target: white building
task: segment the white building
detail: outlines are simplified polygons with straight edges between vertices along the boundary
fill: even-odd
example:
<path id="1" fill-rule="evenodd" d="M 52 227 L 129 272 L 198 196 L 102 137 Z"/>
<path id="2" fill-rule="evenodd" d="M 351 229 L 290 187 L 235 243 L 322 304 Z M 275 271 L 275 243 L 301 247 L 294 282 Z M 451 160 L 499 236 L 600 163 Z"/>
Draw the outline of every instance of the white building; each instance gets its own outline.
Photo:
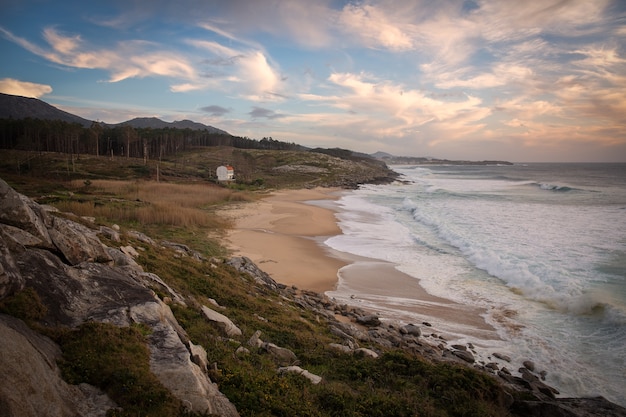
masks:
<path id="1" fill-rule="evenodd" d="M 226 166 L 219 166 L 216 171 L 218 181 L 233 181 L 234 179 L 234 169 L 233 167 L 229 165 L 224 165 Z"/>

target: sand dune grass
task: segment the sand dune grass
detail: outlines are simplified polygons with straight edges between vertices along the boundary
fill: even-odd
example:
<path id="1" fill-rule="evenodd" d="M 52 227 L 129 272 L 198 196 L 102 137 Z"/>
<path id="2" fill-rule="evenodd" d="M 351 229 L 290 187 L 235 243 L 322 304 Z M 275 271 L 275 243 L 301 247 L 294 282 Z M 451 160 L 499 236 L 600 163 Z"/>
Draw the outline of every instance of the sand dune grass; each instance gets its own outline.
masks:
<path id="1" fill-rule="evenodd" d="M 69 188 L 74 190 L 70 198 L 58 201 L 53 204 L 61 210 L 81 216 L 87 216 L 105 219 L 114 219 L 118 222 L 138 223 L 144 225 L 162 225 L 184 227 L 224 227 L 223 221 L 217 218 L 210 209 L 227 202 L 236 201 L 243 201 L 249 198 L 244 193 L 207 183 L 185 184 L 144 181 L 95 180 L 88 182 L 74 180 Z"/>

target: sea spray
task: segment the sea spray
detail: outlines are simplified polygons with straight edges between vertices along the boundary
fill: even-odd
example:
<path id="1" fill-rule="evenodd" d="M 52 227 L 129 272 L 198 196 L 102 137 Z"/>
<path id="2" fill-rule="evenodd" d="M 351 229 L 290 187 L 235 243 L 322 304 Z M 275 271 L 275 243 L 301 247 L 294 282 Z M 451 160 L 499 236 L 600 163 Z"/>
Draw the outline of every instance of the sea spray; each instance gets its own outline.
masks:
<path id="1" fill-rule="evenodd" d="M 626 405 L 626 396 L 622 386 L 626 368 L 626 243 L 626 164 L 527 164 L 511 166 L 456 166 L 394 167 L 402 176 L 403 184 L 368 185 L 347 194 L 337 202 L 339 209 L 338 218 L 343 234 L 327 240 L 326 244 L 335 249 L 391 263 L 399 270 L 417 279 L 429 293 L 485 310 L 484 319 L 496 328 L 502 340 L 473 341 L 487 348 L 499 349 L 520 360 L 531 359 L 548 372 L 548 382 L 561 390 L 562 394 L 578 396 L 602 395 L 619 404 Z M 380 294 L 362 294 L 363 300 L 389 317 L 410 320 L 419 312 L 414 301 L 397 297 L 390 301 Z M 468 342 L 474 336 L 451 323 L 447 327 L 455 337 Z M 353 294 L 341 292 L 342 284 L 332 296 L 348 298 Z M 350 288 L 350 282 L 344 282 L 344 288 Z"/>

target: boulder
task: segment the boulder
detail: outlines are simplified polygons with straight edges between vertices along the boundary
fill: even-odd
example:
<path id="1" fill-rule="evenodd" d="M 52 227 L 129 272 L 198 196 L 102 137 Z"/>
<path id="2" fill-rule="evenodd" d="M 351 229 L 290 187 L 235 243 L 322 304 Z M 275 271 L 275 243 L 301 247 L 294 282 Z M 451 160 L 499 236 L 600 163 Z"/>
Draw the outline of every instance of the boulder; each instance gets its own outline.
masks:
<path id="1" fill-rule="evenodd" d="M 413 324 L 408 324 L 400 328 L 400 333 L 409 335 L 417 337 L 420 337 L 422 333 L 421 334 L 421 329 L 417 326 Z"/>
<path id="2" fill-rule="evenodd" d="M 378 353 L 372 350 L 365 348 L 359 348 L 353 351 L 355 355 L 360 355 L 366 357 L 374 358 L 375 359 L 379 357 Z"/>
<path id="3" fill-rule="evenodd" d="M 52 227 L 48 231 L 51 239 L 56 248 L 60 251 L 66 261 L 71 265 L 76 265 L 82 262 L 96 262 L 107 263 L 113 261 L 98 238 L 95 232 L 88 228 L 72 221 L 58 217 L 53 217 Z"/>
<path id="4" fill-rule="evenodd" d="M 237 337 L 242 335 L 242 331 L 227 317 L 220 313 L 213 310 L 208 307 L 203 305 L 201 309 L 206 319 L 212 322 L 217 324 L 227 336 L 232 337 Z"/>
<path id="5" fill-rule="evenodd" d="M 262 346 L 264 342 L 260 339 L 261 334 L 261 330 L 256 330 L 252 337 L 247 342 L 249 346 L 258 348 Z"/>
<path id="6" fill-rule="evenodd" d="M 11 238 L 4 231 L 5 227 L 0 226 L 0 300 L 24 288 L 25 281 L 20 272 L 11 253 L 10 246 L 12 242 Z"/>
<path id="7" fill-rule="evenodd" d="M 297 358 L 295 354 L 291 350 L 274 345 L 276 344 L 266 342 L 261 345 L 261 348 L 270 354 L 275 360 L 278 364 L 283 365 L 289 365 L 293 364 L 297 362 Z"/>
<path id="8" fill-rule="evenodd" d="M 318 384 L 322 381 L 322 377 L 311 373 L 308 371 L 303 369 L 298 366 L 288 366 L 286 367 L 282 367 L 278 369 L 278 374 L 282 373 L 289 372 L 298 374 L 303 376 L 309 380 L 312 384 Z"/>
<path id="9" fill-rule="evenodd" d="M 104 417 L 109 409 L 117 407 L 115 403 L 104 393 L 95 387 L 84 384 L 77 386 L 67 384 L 61 377 L 61 373 L 56 364 L 61 355 L 60 348 L 49 339 L 31 330 L 21 321 L 12 317 L 0 314 L 0 379 L 0 415 L 5 416 L 36 417 L 40 416 L 71 417 L 77 416 L 94 417 Z"/>
<path id="10" fill-rule="evenodd" d="M 470 363 L 474 363 L 475 359 L 471 352 L 470 352 L 466 350 L 454 350 L 453 349 L 452 354 L 466 362 Z"/>
<path id="11" fill-rule="evenodd" d="M 364 316 L 360 316 L 356 318 L 357 323 L 361 324 L 368 327 L 375 327 L 380 325 L 381 323 L 380 319 L 375 315 L 366 315 Z"/>
<path id="12" fill-rule="evenodd" d="M 48 231 L 47 223 L 50 221 L 50 216 L 30 200 L 15 191 L 4 181 L 0 178 L 0 223 L 10 225 L 29 233 L 39 240 L 42 246 L 52 248 L 52 243 Z"/>

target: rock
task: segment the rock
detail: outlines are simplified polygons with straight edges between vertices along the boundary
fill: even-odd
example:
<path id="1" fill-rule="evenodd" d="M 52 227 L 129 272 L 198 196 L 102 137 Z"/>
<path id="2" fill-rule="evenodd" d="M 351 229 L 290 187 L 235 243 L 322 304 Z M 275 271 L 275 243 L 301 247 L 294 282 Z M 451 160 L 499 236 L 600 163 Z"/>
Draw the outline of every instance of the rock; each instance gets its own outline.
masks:
<path id="1" fill-rule="evenodd" d="M 503 360 L 507 362 L 511 362 L 511 358 L 507 355 L 495 352 L 494 354 L 493 352 L 493 356 L 499 359 Z"/>
<path id="2" fill-rule="evenodd" d="M 87 321 L 107 322 L 121 327 L 140 322 L 151 328 L 148 338 L 151 370 L 170 391 L 194 412 L 238 417 L 236 409 L 208 378 L 203 369 L 192 361 L 192 356 L 204 367 L 200 359 L 204 356 L 197 346 L 188 345 L 189 338 L 173 315 L 169 307 L 156 297 L 152 289 L 157 285 L 174 298 L 183 299 L 168 287 L 156 275 L 143 273 L 138 265 L 131 263 L 122 252 L 120 256 L 109 256 L 113 249 L 103 246 L 94 231 L 70 220 L 50 217 L 34 203 L 11 197 L 8 210 L 22 216 L 18 222 L 4 218 L 0 227 L 0 294 L 4 296 L 18 288 L 29 287 L 35 291 L 47 309 L 45 315 L 40 321 L 43 326 L 61 326 L 73 328 Z M 85 385 L 78 387 L 68 386 L 59 377 L 60 373 L 56 367 L 59 350 L 51 341 L 31 331 L 19 320 L 8 318 L 21 325 L 0 326 L 0 415 L 32 416 L 104 416 L 107 409 L 116 406 L 96 389 Z M 0 180 L 0 193 L 8 194 Z M 23 224 L 28 218 L 32 225 Z M 7 207 L 4 200 L 0 204 Z"/>
<path id="3" fill-rule="evenodd" d="M 372 350 L 365 348 L 359 348 L 352 352 L 356 355 L 360 355 L 366 357 L 374 358 L 375 359 L 379 357 L 378 353 Z"/>
<path id="4" fill-rule="evenodd" d="M 527 369 L 532 372 L 534 372 L 535 368 L 535 364 L 534 362 L 530 360 L 527 360 L 523 362 L 523 366 Z"/>
<path id="5" fill-rule="evenodd" d="M 268 274 L 263 271 L 247 257 L 233 257 L 226 263 L 240 272 L 245 273 L 252 277 L 257 283 L 274 290 L 285 288 L 285 286 L 277 283 Z"/>
<path id="6" fill-rule="evenodd" d="M 0 415 L 5 416 L 33 417 L 46 416 L 71 417 L 75 416 L 104 417 L 109 409 L 117 407 L 115 403 L 105 394 L 95 387 L 83 383 L 80 387 L 67 384 L 60 376 L 60 371 L 56 364 L 61 355 L 60 349 L 49 339 L 34 332 L 18 319 L 0 313 L 0 382 Z"/>
<path id="7" fill-rule="evenodd" d="M 139 255 L 139 254 L 135 249 L 135 248 L 129 245 L 128 246 L 124 246 L 120 247 L 120 251 L 129 256 L 133 258 L 137 258 Z"/>
<path id="8" fill-rule="evenodd" d="M 48 229 L 51 240 L 62 254 L 65 260 L 71 265 L 76 265 L 82 262 L 94 262 L 107 263 L 113 261 L 97 237 L 95 232 L 88 228 L 72 221 L 58 217 L 54 217 L 52 228 Z"/>
<path id="9" fill-rule="evenodd" d="M 127 233 L 129 237 L 133 238 L 140 241 L 141 242 L 148 244 L 152 246 L 156 246 L 156 244 L 154 240 L 146 235 L 140 232 L 136 231 L 128 231 Z"/>
<path id="10" fill-rule="evenodd" d="M 493 362 L 491 362 L 487 364 L 486 363 L 485 368 L 490 369 L 496 372 L 499 371 L 499 368 L 497 364 Z"/>
<path id="11" fill-rule="evenodd" d="M 150 362 L 150 369 L 167 389 L 184 403 L 188 410 L 192 412 L 234 417 L 239 415 L 234 406 L 219 390 L 215 384 L 211 382 L 202 369 L 191 360 L 192 356 L 180 336 L 178 331 L 171 324 L 175 320 L 169 309 L 164 303 L 155 302 L 140 310 L 131 311 L 131 316 L 135 321 L 149 325 L 152 331 L 149 336 L 151 357 Z"/>
<path id="12" fill-rule="evenodd" d="M 136 275 L 139 281 L 143 283 L 146 287 L 159 292 L 163 294 L 167 294 L 173 301 L 180 305 L 186 306 L 184 298 L 175 291 L 161 279 L 158 275 L 151 273 L 147 273 L 142 271 Z"/>
<path id="13" fill-rule="evenodd" d="M 268 352 L 280 365 L 289 365 L 293 364 L 297 362 L 297 358 L 295 354 L 291 350 L 274 345 L 276 344 L 266 342 L 261 345 L 261 348 Z"/>
<path id="14" fill-rule="evenodd" d="M 196 364 L 205 374 L 208 370 L 208 363 L 207 352 L 202 346 L 193 344 L 191 341 L 187 341 L 187 346 L 190 353 L 192 362 Z"/>
<path id="15" fill-rule="evenodd" d="M 547 401 L 517 401 L 512 405 L 511 410 L 517 415 L 531 417 L 542 417 L 546 416 L 567 417 L 622 417 L 626 416 L 626 409 L 610 402 L 602 397 L 597 397 L 593 398 L 563 398 Z"/>
<path id="16" fill-rule="evenodd" d="M 328 346 L 334 350 L 340 351 L 340 352 L 348 354 L 348 353 L 352 353 L 352 349 L 349 346 L 335 343 L 332 343 Z"/>
<path id="17" fill-rule="evenodd" d="M 206 306 L 202 306 L 202 311 L 205 317 L 208 320 L 215 323 L 224 331 L 227 336 L 232 337 L 237 337 L 242 335 L 242 331 L 227 317 L 220 313 L 213 310 Z"/>
<path id="18" fill-rule="evenodd" d="M 4 227 L 0 227 L 0 300 L 14 293 L 22 290 L 25 285 L 25 280 L 22 276 L 12 254 L 10 249 L 12 240 L 10 236 L 8 236 L 4 230 L 6 226 Z"/>
<path id="19" fill-rule="evenodd" d="M 121 241 L 120 236 L 118 231 L 108 227 L 104 226 L 100 226 L 100 233 L 104 235 L 107 238 L 115 242 L 119 242 Z M 119 225 L 118 228 L 119 230 Z"/>
<path id="20" fill-rule="evenodd" d="M 263 341 L 260 339 L 261 331 L 257 330 L 251 337 L 247 342 L 249 346 L 259 348 L 263 345 Z"/>
<path id="21" fill-rule="evenodd" d="M 470 363 L 474 363 L 475 359 L 471 352 L 464 350 L 454 350 L 453 349 L 452 354 L 466 362 Z"/>
<path id="22" fill-rule="evenodd" d="M 420 337 L 421 335 L 421 329 L 417 326 L 413 324 L 408 324 L 400 328 L 400 333 L 405 334 L 412 335 L 410 336 Z"/>
<path id="23" fill-rule="evenodd" d="M 31 201 L 11 188 L 4 180 L 0 179 L 0 223 L 16 227 L 32 235 L 41 242 L 41 246 L 51 248 L 52 242 L 48 233 L 48 224 L 50 221 L 50 216 Z"/>
<path id="24" fill-rule="evenodd" d="M 286 367 L 281 367 L 278 369 L 278 373 L 292 372 L 303 376 L 309 380 L 312 384 L 318 384 L 322 381 L 322 377 L 313 374 L 308 371 L 303 369 L 298 366 L 288 366 Z"/>
<path id="25" fill-rule="evenodd" d="M 361 324 L 368 327 L 375 327 L 380 325 L 381 323 L 380 319 L 375 315 L 367 315 L 365 316 L 360 316 L 356 318 L 357 323 Z"/>
<path id="26" fill-rule="evenodd" d="M 134 260 L 132 256 L 118 249 L 108 247 L 110 248 L 106 248 L 108 254 L 113 260 L 113 265 L 117 267 L 121 267 L 126 268 L 131 272 L 136 272 L 138 273 L 143 272 L 143 268 Z"/>

